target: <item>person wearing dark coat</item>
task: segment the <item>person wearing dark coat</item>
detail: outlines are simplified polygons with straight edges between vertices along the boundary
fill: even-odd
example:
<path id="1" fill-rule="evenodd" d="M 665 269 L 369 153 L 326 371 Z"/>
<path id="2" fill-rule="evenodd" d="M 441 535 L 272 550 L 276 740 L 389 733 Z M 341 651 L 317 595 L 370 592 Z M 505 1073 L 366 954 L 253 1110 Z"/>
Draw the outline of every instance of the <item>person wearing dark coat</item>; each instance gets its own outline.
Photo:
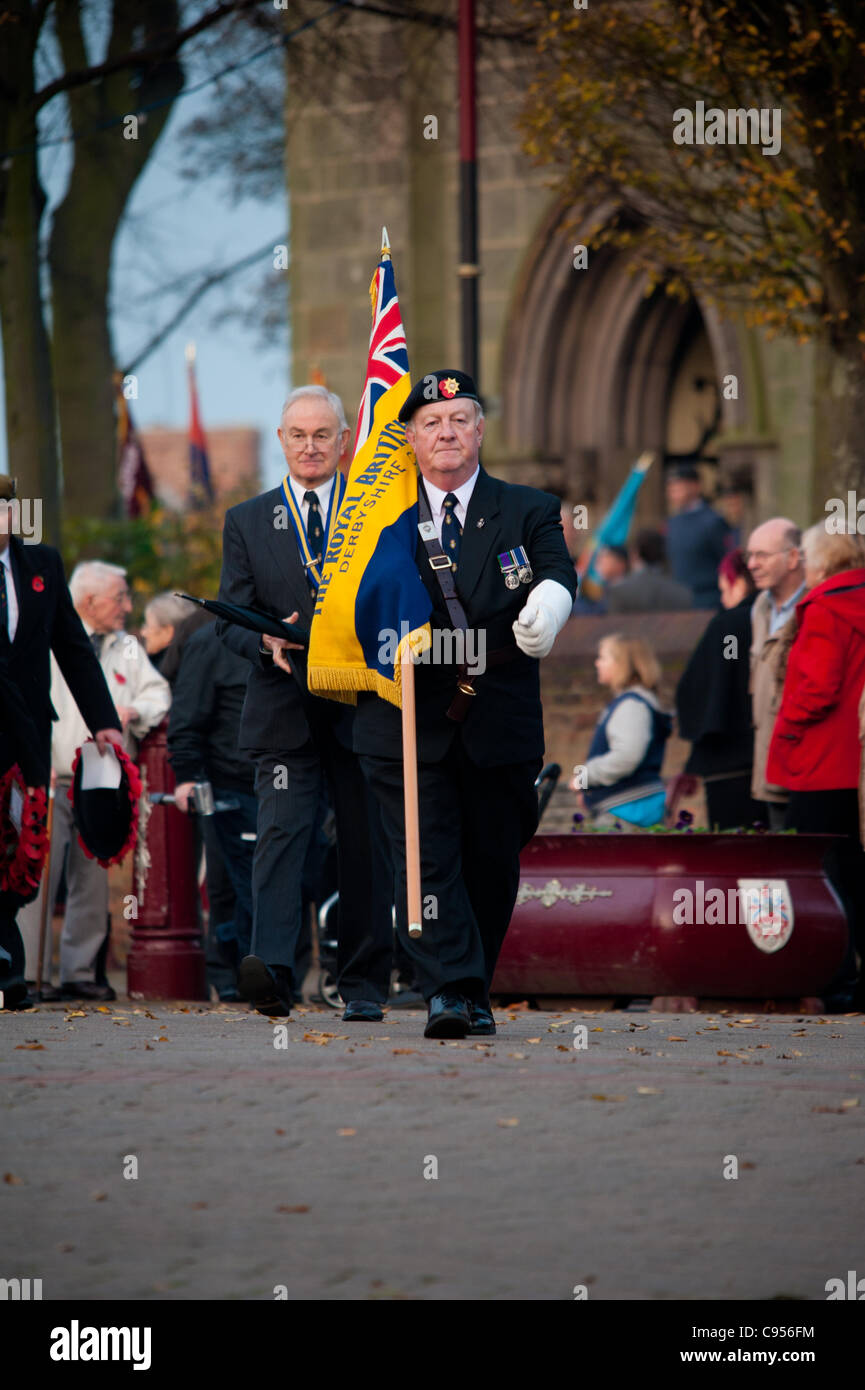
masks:
<path id="1" fill-rule="evenodd" d="M 353 742 L 378 802 L 395 863 L 397 935 L 416 968 L 418 984 L 428 1006 L 426 1037 L 461 1037 L 469 1033 L 495 1033 L 488 992 L 519 889 L 520 851 L 537 828 L 538 804 L 534 781 L 543 764 L 544 737 L 538 666 L 572 611 L 577 578 L 565 544 L 558 499 L 533 488 L 506 483 L 487 474 L 478 460 L 485 419 L 472 377 L 458 370 L 439 370 L 418 381 L 398 414 L 419 465 L 418 485 L 430 511 L 428 540 L 418 539 L 414 559 L 432 601 L 432 628 L 453 628 L 437 573 L 451 578 L 469 627 L 486 633 L 486 666 L 465 709 L 456 701 L 458 668 L 446 662 L 417 665 L 416 712 L 422 893 L 436 904 L 437 917 L 427 923 L 420 938 L 408 936 L 401 717 L 396 707 L 373 693 L 358 696 Z M 527 558 L 518 576 L 511 559 L 522 550 Z"/>
<path id="2" fill-rule="evenodd" d="M 389 903 L 391 882 L 386 879 L 387 901 L 379 900 L 376 853 L 363 774 L 352 748 L 353 709 L 309 692 L 306 675 L 307 652 L 283 639 L 254 633 L 218 619 L 216 630 L 226 645 L 248 662 L 249 675 L 240 728 L 240 748 L 255 760 L 258 813 L 253 875 L 253 936 L 251 953 L 240 962 L 240 993 L 265 1015 L 288 1016 L 293 993 L 301 983 L 296 953 L 303 923 L 302 872 L 316 830 L 322 780 L 327 782 L 336 821 L 340 896 L 338 961 L 339 991 L 346 1004 L 344 1021 L 379 1021 L 389 994 L 393 937 Z M 225 515 L 220 599 L 255 607 L 310 628 L 317 594 L 317 564 L 326 548 L 344 486 L 337 466 L 347 450 L 350 433 L 339 398 L 320 386 L 297 387 L 286 401 L 278 433 L 288 470 L 282 485 L 230 508 Z"/>
<path id="3" fill-rule="evenodd" d="M 733 546 L 733 531 L 724 518 L 712 508 L 702 495 L 698 470 L 690 465 L 681 465 L 670 470 L 667 476 L 666 491 L 672 513 L 667 522 L 666 543 L 673 578 L 691 591 L 694 608 L 717 609 L 719 602 L 717 569 L 724 556 Z"/>
<path id="4" fill-rule="evenodd" d="M 121 726 L 104 674 L 68 591 L 61 557 L 55 549 L 41 544 L 26 544 L 13 532 L 15 486 L 12 478 L 0 475 L 0 660 L 2 664 L 3 720 L 0 726 L 0 776 L 18 763 L 29 785 L 47 785 L 50 763 L 51 723 L 55 715 L 50 698 L 50 655 L 52 651 L 86 722 L 102 752 L 109 742 L 122 746 Z M 19 908 L 36 896 L 37 889 L 27 898 L 11 891 L 0 892 L 0 989 L 4 1008 L 23 1008 L 30 1004 L 25 981 L 25 951 L 16 919 Z"/>
<path id="5" fill-rule="evenodd" d="M 723 609 L 710 620 L 680 679 L 675 696 L 680 736 L 693 742 L 684 772 L 703 778 L 710 827 L 718 831 L 751 825 L 764 819 L 763 806 L 751 798 L 751 778 L 753 759 L 753 727 L 749 689 L 749 656 L 751 637 L 751 610 L 757 593 L 740 549 L 725 555 L 717 572 Z"/>

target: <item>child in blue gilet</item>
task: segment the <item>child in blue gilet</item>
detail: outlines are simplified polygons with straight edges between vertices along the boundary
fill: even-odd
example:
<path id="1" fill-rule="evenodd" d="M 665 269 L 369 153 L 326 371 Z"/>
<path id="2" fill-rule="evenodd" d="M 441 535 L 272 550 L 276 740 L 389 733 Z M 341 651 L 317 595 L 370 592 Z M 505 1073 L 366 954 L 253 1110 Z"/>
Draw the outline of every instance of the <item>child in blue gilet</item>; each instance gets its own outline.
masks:
<path id="1" fill-rule="evenodd" d="M 607 825 L 618 821 L 644 827 L 663 822 L 666 789 L 660 775 L 666 742 L 672 729 L 672 716 L 662 708 L 655 693 L 661 677 L 660 664 L 645 642 L 615 634 L 602 638 L 595 664 L 599 683 L 609 687 L 614 696 L 598 718 L 584 769 L 576 768 L 572 788 L 578 792 L 578 800 L 596 824 Z"/>

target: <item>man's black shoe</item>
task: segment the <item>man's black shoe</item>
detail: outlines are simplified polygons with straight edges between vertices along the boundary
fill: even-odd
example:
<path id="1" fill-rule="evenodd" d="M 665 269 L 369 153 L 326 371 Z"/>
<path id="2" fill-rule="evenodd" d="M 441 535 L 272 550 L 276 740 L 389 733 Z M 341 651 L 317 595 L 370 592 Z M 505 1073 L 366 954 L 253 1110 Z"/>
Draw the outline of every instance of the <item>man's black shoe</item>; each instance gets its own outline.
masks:
<path id="1" fill-rule="evenodd" d="M 491 1010 L 488 1006 L 471 1001 L 469 1005 L 470 1019 L 469 1034 L 474 1035 L 496 1035 L 496 1025 Z"/>
<path id="2" fill-rule="evenodd" d="M 110 985 L 104 985 L 89 981 L 61 983 L 59 997 L 64 1000 L 75 1000 L 105 1002 L 114 1001 L 117 997 L 116 993 Z"/>
<path id="3" fill-rule="evenodd" d="M 38 1001 L 30 995 L 26 984 L 18 984 L 0 990 L 0 1011 L 24 1010 L 34 1007 Z"/>
<path id="4" fill-rule="evenodd" d="M 470 1022 L 469 1003 L 462 995 L 445 991 L 432 995 L 428 1002 L 428 1021 L 423 1034 L 428 1038 L 463 1038 L 469 1032 Z"/>
<path id="5" fill-rule="evenodd" d="M 249 954 L 241 961 L 238 974 L 238 986 L 241 998 L 252 1003 L 256 1011 L 265 1016 L 288 1017 L 291 1011 L 291 986 L 290 971 L 280 966 L 269 967 L 258 957 Z"/>
<path id="6" fill-rule="evenodd" d="M 352 1000 L 347 1003 L 343 1016 L 342 1021 L 368 1022 L 381 1022 L 384 1016 L 381 1007 L 373 1001 L 361 1000 Z"/>
<path id="7" fill-rule="evenodd" d="M 37 990 L 34 981 L 26 981 L 28 990 L 38 1002 L 59 1002 L 62 997 L 60 989 L 47 983 L 43 984 L 41 990 Z"/>

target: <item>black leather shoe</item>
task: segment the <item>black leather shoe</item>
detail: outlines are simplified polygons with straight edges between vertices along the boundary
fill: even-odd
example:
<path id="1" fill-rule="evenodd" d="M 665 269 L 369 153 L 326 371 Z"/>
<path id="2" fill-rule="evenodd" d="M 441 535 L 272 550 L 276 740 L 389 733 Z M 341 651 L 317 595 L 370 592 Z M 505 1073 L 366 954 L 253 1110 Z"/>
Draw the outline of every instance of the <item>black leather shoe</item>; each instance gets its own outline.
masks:
<path id="1" fill-rule="evenodd" d="M 241 998 L 252 1003 L 256 1011 L 265 1016 L 288 1017 L 291 1011 L 291 988 L 290 971 L 280 966 L 269 967 L 258 957 L 249 954 L 241 961 L 238 974 L 238 987 Z"/>
<path id="2" fill-rule="evenodd" d="M 59 998 L 66 1000 L 75 1000 L 107 1002 L 116 1000 L 117 996 L 113 988 L 109 985 L 103 985 L 90 981 L 61 983 Z"/>
<path id="3" fill-rule="evenodd" d="M 40 990 L 36 989 L 35 982 L 27 981 L 27 988 L 34 998 L 41 1002 L 59 1002 L 62 997 L 60 989 L 47 983 L 42 986 Z"/>
<path id="4" fill-rule="evenodd" d="M 373 1001 L 361 1000 L 351 1000 L 347 1004 L 341 1021 L 370 1022 L 379 1022 L 383 1020 L 384 1015 L 380 1006 Z"/>
<path id="5" fill-rule="evenodd" d="M 0 990 L 0 1011 L 11 1011 L 28 1009 L 36 1006 L 37 1000 L 29 994 L 26 984 L 18 984 Z"/>
<path id="6" fill-rule="evenodd" d="M 423 1034 L 428 1038 L 463 1038 L 470 1030 L 469 1002 L 461 995 L 446 990 L 432 996 L 428 1002 L 428 1021 Z"/>
<path id="7" fill-rule="evenodd" d="M 471 1001 L 469 1005 L 470 1019 L 469 1034 L 474 1035 L 496 1035 L 496 1025 L 491 1010 L 488 1006 Z"/>

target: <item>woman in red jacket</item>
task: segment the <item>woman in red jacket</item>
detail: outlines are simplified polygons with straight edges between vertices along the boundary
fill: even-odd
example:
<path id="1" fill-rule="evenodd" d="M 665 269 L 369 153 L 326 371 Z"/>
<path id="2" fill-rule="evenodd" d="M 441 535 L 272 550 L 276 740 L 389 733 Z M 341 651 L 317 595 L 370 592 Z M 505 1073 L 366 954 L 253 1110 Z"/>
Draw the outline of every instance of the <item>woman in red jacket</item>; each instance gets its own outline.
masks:
<path id="1" fill-rule="evenodd" d="M 786 826 L 801 832 L 833 833 L 844 837 L 826 868 L 844 902 L 860 957 L 865 953 L 865 859 L 859 837 L 858 785 L 858 705 L 865 683 L 865 545 L 858 535 L 830 534 L 822 522 L 804 533 L 803 542 L 808 591 L 796 606 L 796 634 L 790 650 L 782 699 L 770 745 L 766 780 L 790 789 Z M 842 980 L 837 981 L 837 1007 L 860 1007 L 864 1001 L 861 983 L 854 997 L 855 961 L 852 945 Z"/>

